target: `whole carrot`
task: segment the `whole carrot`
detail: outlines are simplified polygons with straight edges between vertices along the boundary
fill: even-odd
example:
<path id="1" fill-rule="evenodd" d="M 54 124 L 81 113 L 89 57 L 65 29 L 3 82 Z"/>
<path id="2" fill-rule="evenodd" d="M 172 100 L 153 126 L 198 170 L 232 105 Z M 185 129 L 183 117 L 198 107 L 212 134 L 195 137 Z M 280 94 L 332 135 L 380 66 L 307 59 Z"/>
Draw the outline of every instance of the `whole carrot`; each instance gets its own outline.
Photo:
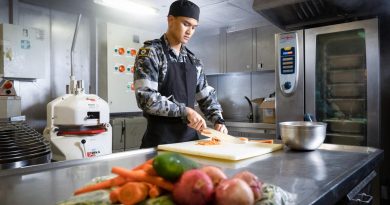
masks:
<path id="1" fill-rule="evenodd" d="M 143 165 L 143 169 L 148 175 L 152 176 L 156 176 L 158 175 L 154 168 L 152 164 L 148 164 L 144 166 Z"/>
<path id="2" fill-rule="evenodd" d="M 130 179 L 141 182 L 146 182 L 157 185 L 158 186 L 169 191 L 172 191 L 174 186 L 172 183 L 158 176 L 153 176 L 149 175 L 143 170 L 128 170 L 124 168 L 120 167 L 113 167 L 112 169 L 112 173 L 119 174 L 117 175 L 124 177 L 122 178 Z"/>
<path id="3" fill-rule="evenodd" d="M 141 170 L 145 168 L 145 166 L 152 165 L 153 163 L 154 158 L 152 158 L 148 160 L 147 161 L 133 168 L 132 170 Z"/>
<path id="4" fill-rule="evenodd" d="M 78 195 L 84 193 L 90 192 L 102 189 L 106 189 L 115 186 L 120 186 L 126 183 L 127 181 L 124 177 L 118 176 L 111 179 L 106 180 L 98 183 L 86 186 L 76 190 L 74 193 L 74 195 Z"/>

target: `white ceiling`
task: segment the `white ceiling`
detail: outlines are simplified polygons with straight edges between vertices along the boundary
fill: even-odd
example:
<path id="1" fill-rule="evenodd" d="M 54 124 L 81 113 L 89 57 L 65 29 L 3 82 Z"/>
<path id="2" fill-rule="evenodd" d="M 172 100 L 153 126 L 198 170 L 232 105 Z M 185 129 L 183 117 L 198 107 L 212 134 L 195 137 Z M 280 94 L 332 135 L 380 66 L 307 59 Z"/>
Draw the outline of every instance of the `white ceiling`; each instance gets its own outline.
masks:
<path id="1" fill-rule="evenodd" d="M 200 7 L 200 15 L 199 26 L 197 30 L 197 35 L 210 35 L 217 34 L 221 28 L 227 28 L 228 32 L 238 30 L 271 24 L 252 9 L 253 0 L 191 0 Z M 157 31 L 166 31 L 166 18 L 170 4 L 175 0 L 130 0 L 132 1 L 158 9 L 159 11 L 157 16 L 148 17 L 143 19 L 145 25 L 153 25 Z"/>

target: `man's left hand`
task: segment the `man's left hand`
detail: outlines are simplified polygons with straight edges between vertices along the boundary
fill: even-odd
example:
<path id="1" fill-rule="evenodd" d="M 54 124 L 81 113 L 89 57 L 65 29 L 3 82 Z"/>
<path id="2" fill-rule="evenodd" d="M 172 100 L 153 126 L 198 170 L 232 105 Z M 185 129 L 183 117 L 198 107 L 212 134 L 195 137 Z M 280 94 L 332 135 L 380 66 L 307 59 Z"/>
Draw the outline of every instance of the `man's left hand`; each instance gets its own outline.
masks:
<path id="1" fill-rule="evenodd" d="M 216 123 L 214 126 L 214 129 L 223 133 L 226 134 L 228 133 L 228 131 L 225 125 L 224 124 L 220 124 Z"/>

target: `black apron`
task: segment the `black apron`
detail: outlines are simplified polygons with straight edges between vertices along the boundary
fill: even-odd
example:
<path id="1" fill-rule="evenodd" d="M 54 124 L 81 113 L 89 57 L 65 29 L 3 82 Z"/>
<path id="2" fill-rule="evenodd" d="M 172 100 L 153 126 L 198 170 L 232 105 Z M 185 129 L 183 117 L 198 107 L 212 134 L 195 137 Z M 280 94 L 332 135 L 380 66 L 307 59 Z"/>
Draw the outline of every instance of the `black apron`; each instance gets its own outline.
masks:
<path id="1" fill-rule="evenodd" d="M 161 37 L 162 44 L 164 53 L 167 58 L 168 64 L 166 76 L 158 92 L 163 96 L 168 97 L 172 95 L 175 100 L 181 103 L 185 103 L 187 107 L 194 108 L 195 96 L 197 80 L 197 70 L 188 56 L 186 62 L 172 62 L 169 56 L 168 48 L 163 37 Z M 199 139 L 197 132 L 193 129 L 187 126 L 180 117 L 167 117 L 151 115 L 144 112 L 144 116 L 147 118 L 147 128 L 142 140 L 141 148 L 155 147 L 160 144 L 174 143 L 195 140 Z"/>

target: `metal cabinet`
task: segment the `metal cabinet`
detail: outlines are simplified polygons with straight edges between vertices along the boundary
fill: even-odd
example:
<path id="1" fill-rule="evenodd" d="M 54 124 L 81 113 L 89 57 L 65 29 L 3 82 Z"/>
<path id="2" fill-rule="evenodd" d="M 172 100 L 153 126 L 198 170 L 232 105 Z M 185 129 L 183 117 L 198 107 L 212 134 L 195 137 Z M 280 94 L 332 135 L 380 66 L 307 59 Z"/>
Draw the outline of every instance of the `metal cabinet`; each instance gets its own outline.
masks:
<path id="1" fill-rule="evenodd" d="M 114 118 L 110 120 L 110 122 L 113 128 L 112 136 L 113 140 L 113 152 L 120 152 L 137 149 L 140 147 L 142 138 L 144 133 L 146 129 L 147 123 L 146 119 L 143 117 L 133 117 L 131 118 Z"/>
<path id="2" fill-rule="evenodd" d="M 113 152 L 119 152 L 124 151 L 124 131 L 123 133 L 124 127 L 124 118 L 115 118 L 110 120 L 110 124 L 112 125 L 112 148 Z"/>
<path id="3" fill-rule="evenodd" d="M 221 51 L 220 46 L 220 39 L 218 35 L 210 35 L 212 36 L 208 36 L 195 39 L 191 40 L 189 45 L 188 47 L 202 62 L 204 67 L 204 72 L 207 74 L 212 74 L 221 73 L 222 71 L 222 67 L 220 59 L 220 55 Z"/>
<path id="4" fill-rule="evenodd" d="M 246 30 L 234 31 L 236 32 L 227 33 L 226 40 L 226 45 L 227 49 L 226 54 L 226 72 L 233 72 L 252 71 L 253 63 L 253 34 L 252 29 L 244 29 Z"/>
<path id="5" fill-rule="evenodd" d="M 256 28 L 256 64 L 254 70 L 264 70 L 268 69 L 275 70 L 275 34 L 278 33 L 282 32 L 282 30 L 272 25 L 268 25 L 270 26 L 264 26 Z"/>
<path id="6" fill-rule="evenodd" d="M 125 151 L 129 150 L 138 149 L 141 145 L 142 138 L 146 129 L 147 123 L 147 122 L 146 118 L 142 117 L 133 117 L 135 118 L 131 118 L 125 119 L 125 137 L 126 135 L 125 142 Z"/>

